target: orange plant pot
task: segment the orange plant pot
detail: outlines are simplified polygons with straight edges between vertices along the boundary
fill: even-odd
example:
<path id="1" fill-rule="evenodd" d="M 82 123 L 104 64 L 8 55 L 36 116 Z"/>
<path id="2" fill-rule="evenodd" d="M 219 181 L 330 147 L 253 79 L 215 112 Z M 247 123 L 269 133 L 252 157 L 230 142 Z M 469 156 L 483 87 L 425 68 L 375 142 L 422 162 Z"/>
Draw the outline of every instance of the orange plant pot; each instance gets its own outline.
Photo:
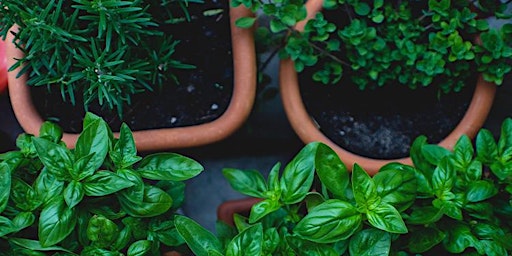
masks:
<path id="1" fill-rule="evenodd" d="M 235 27 L 235 21 L 239 18 L 253 15 L 248 9 L 241 7 L 229 8 L 234 71 L 233 92 L 229 105 L 224 113 L 218 118 L 210 122 L 193 126 L 135 131 L 133 134 L 138 150 L 143 151 L 149 151 L 200 146 L 220 141 L 235 132 L 245 121 L 249 115 L 255 100 L 257 74 L 256 59 L 253 30 Z M 42 118 L 32 103 L 29 87 L 26 83 L 27 75 L 16 78 L 19 69 L 8 73 L 9 93 L 13 110 L 18 121 L 25 132 L 37 135 L 43 122 Z M 12 43 L 6 43 L 7 65 L 11 66 L 24 54 Z M 79 134 L 65 133 L 62 139 L 70 149 L 74 147 Z M 10 32 L 5 42 L 12 42 L 14 36 Z"/>
<path id="2" fill-rule="evenodd" d="M 318 128 L 306 109 L 301 97 L 298 78 L 293 61 L 289 59 L 281 60 L 280 67 L 280 89 L 285 112 L 293 129 L 302 141 L 307 144 L 311 142 L 318 141 L 325 143 L 335 150 L 342 161 L 346 164 L 349 169 L 356 163 L 363 167 L 367 172 L 373 175 L 384 165 L 391 162 L 398 162 L 411 165 L 413 163 L 409 157 L 397 159 L 385 160 L 365 157 L 355 154 L 344 149 L 325 136 Z M 483 125 L 492 106 L 496 89 L 496 85 L 485 81 L 479 76 L 476 87 L 469 106 L 462 119 L 450 134 L 439 143 L 440 146 L 450 149 L 454 146 L 458 139 L 464 134 L 473 139 L 479 130 Z M 323 0 L 308 0 L 306 7 L 308 10 L 308 18 L 296 26 L 297 30 L 302 31 L 307 21 L 315 16 L 322 8 Z"/>

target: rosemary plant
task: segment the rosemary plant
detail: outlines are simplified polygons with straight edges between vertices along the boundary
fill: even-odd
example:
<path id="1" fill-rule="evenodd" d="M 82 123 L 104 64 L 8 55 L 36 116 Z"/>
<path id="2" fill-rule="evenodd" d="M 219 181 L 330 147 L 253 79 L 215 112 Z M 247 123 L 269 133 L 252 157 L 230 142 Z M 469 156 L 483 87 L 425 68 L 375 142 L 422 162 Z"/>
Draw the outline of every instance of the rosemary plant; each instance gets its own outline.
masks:
<path id="1" fill-rule="evenodd" d="M 14 42 L 26 55 L 9 69 L 22 68 L 18 75 L 29 74 L 28 84 L 32 86 L 47 86 L 51 88 L 58 87 L 62 95 L 63 99 L 75 104 L 77 95 L 82 93 L 85 110 L 93 101 L 104 107 L 116 110 L 122 115 L 124 105 L 131 103 L 131 95 L 160 87 L 169 79 L 177 82 L 173 74 L 174 69 L 191 69 L 193 65 L 185 64 L 173 58 L 175 47 L 179 42 L 166 32 L 166 25 L 189 17 L 186 8 L 189 0 L 77 0 L 70 1 L 57 0 L 6 0 L 0 2 L 0 35 L 5 38 L 8 33 L 13 33 L 15 37 Z M 20 27 L 11 29 L 14 24 Z"/>

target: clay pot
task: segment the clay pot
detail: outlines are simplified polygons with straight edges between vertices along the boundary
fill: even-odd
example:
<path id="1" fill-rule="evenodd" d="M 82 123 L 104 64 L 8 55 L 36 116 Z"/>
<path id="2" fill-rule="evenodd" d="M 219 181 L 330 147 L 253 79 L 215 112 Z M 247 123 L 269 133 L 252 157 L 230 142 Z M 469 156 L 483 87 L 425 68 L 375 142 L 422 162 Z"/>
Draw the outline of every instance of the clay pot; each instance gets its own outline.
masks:
<path id="1" fill-rule="evenodd" d="M 222 140 L 236 131 L 245 121 L 250 113 L 254 102 L 256 89 L 256 60 L 253 33 L 252 29 L 244 29 L 236 27 L 234 23 L 239 18 L 253 15 L 248 9 L 242 7 L 230 8 L 230 19 L 234 72 L 234 79 L 233 94 L 229 105 L 224 113 L 218 118 L 210 122 L 194 126 L 136 131 L 132 133 L 139 151 L 151 151 L 175 148 L 182 148 L 199 146 L 213 143 Z M 26 83 L 27 75 L 15 78 L 20 69 L 9 72 L 8 76 L 10 97 L 15 116 L 25 132 L 37 135 L 43 120 L 32 103 L 29 88 Z M 17 58 L 22 57 L 22 52 L 11 43 L 7 43 L 7 66 L 12 66 Z M 62 140 L 72 149 L 75 145 L 79 134 L 65 133 Z M 5 42 L 12 42 L 13 36 L 10 32 Z"/>
<path id="2" fill-rule="evenodd" d="M 280 67 L 280 90 L 285 112 L 293 129 L 300 138 L 305 144 L 315 141 L 319 141 L 328 145 L 335 150 L 342 161 L 346 164 L 349 169 L 356 163 L 363 167 L 367 172 L 373 175 L 384 165 L 391 162 L 398 162 L 411 165 L 413 163 L 409 157 L 404 158 L 387 160 L 375 159 L 361 156 L 350 152 L 342 148 L 329 139 L 320 131 L 311 117 L 308 113 L 301 98 L 297 73 L 294 67 L 293 61 L 289 59 L 281 60 Z M 495 85 L 485 81 L 480 75 L 471 102 L 465 114 L 460 122 L 449 135 L 438 144 L 450 150 L 464 133 L 471 138 L 475 136 L 484 123 L 492 106 L 496 89 Z M 308 11 L 308 18 L 305 20 L 311 19 L 322 8 L 323 0 L 309 0 L 306 4 Z M 299 31 L 303 30 L 306 20 L 296 26 Z"/>
<path id="3" fill-rule="evenodd" d="M 229 225 L 234 226 L 233 217 L 235 213 L 244 215 L 248 216 L 253 205 L 261 201 L 263 199 L 255 198 L 243 198 L 245 199 L 240 199 L 227 201 L 221 204 L 217 209 L 217 219 Z"/>

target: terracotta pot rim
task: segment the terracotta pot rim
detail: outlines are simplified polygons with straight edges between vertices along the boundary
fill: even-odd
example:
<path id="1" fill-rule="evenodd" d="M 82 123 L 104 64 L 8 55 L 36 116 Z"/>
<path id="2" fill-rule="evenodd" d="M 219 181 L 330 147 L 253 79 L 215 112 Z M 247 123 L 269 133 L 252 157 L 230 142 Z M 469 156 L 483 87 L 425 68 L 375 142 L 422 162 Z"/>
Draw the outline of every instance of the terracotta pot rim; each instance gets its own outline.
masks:
<path id="1" fill-rule="evenodd" d="M 239 17 L 254 16 L 249 10 L 243 7 L 230 8 L 230 23 L 234 70 L 233 89 L 231 100 L 225 112 L 218 118 L 208 123 L 192 126 L 133 131 L 138 151 L 147 151 L 200 146 L 213 143 L 226 138 L 241 127 L 250 114 L 254 103 L 256 91 L 256 54 L 252 29 L 244 29 L 236 27 L 234 23 Z M 8 73 L 9 94 L 14 113 L 19 123 L 26 133 L 37 135 L 43 120 L 32 103 L 28 86 L 26 85 L 27 75 L 17 78 L 18 69 Z M 22 52 L 11 43 L 6 43 L 6 54 L 9 67 L 13 65 L 17 59 L 22 56 Z M 64 133 L 63 140 L 69 148 L 74 148 L 78 135 L 73 133 Z M 10 32 L 5 42 L 12 42 L 13 37 Z"/>
<path id="2" fill-rule="evenodd" d="M 387 160 L 365 157 L 355 154 L 344 149 L 325 136 L 318 128 L 313 120 L 308 113 L 301 98 L 297 73 L 295 70 L 293 61 L 289 59 L 285 59 L 280 62 L 280 89 L 285 112 L 292 127 L 297 134 L 304 143 L 308 143 L 316 141 L 322 142 L 333 148 L 350 170 L 356 163 L 372 175 L 374 174 L 384 165 L 391 162 L 398 162 L 411 165 L 412 161 L 409 157 Z M 470 105 L 462 119 L 450 134 L 437 145 L 450 149 L 453 148 L 459 137 L 465 134 L 471 138 L 475 137 L 478 131 L 483 125 L 492 106 L 496 89 L 496 85 L 485 81 L 480 74 Z M 321 10 L 322 4 L 322 0 L 309 0 L 306 5 L 308 9 L 308 17 L 312 17 L 317 11 Z M 298 30 L 303 28 L 305 22 L 298 24 Z"/>

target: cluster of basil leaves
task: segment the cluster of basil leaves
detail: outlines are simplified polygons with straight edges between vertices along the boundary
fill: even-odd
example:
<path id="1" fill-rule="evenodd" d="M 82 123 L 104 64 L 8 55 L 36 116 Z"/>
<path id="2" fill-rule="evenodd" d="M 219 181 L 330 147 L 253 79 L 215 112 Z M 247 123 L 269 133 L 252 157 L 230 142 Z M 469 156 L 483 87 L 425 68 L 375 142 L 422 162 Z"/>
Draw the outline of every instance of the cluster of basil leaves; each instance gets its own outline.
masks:
<path id="1" fill-rule="evenodd" d="M 491 28 L 486 17 L 490 16 L 508 21 L 512 16 L 507 7 L 508 2 L 496 1 L 439 0 L 419 1 L 349 0 L 323 0 L 323 8 L 338 18 L 324 16 L 325 11 L 319 13 L 305 25 L 303 32 L 297 32 L 294 27 L 308 16 L 303 0 L 232 0 L 232 6 L 245 6 L 255 12 L 265 14 L 270 21 L 268 27 L 260 27 L 257 31 L 283 40 L 280 56 L 294 60 L 296 71 L 301 72 L 307 67 L 314 66 L 312 79 L 322 84 L 336 84 L 344 77 L 343 83 L 350 82 L 361 89 L 380 87 L 390 84 L 397 84 L 414 89 L 425 86 L 437 86 L 439 90 L 445 93 L 460 91 L 472 72 L 479 71 L 486 81 L 502 84 L 506 74 L 511 73 L 510 61 L 512 54 L 512 48 L 509 43 L 512 36 L 512 25 L 508 24 L 496 29 Z M 253 26 L 257 18 L 253 17 L 243 17 L 236 22 L 238 26 L 246 28 Z M 479 35 L 482 43 L 474 43 Z"/>
<path id="2" fill-rule="evenodd" d="M 69 150 L 61 140 L 63 131 L 54 124 L 47 122 L 42 125 L 39 137 L 23 134 L 17 140 L 18 151 L 7 152 L 0 155 L 0 255 L 79 255 L 158 255 L 161 246 L 178 246 L 184 243 L 174 227 L 174 215 L 184 198 L 184 181 L 197 175 L 203 171 L 203 167 L 192 159 L 173 153 L 160 153 L 149 155 L 143 158 L 138 156 L 132 133 L 124 123 L 120 130 L 119 138 L 115 138 L 107 123 L 99 117 L 89 113 L 84 118 L 83 131 L 78 138 L 75 149 Z"/>
<path id="3" fill-rule="evenodd" d="M 512 149 L 512 119 L 506 119 L 502 126 L 501 136 L 497 143 L 489 130 L 481 129 L 474 144 L 467 136 L 462 136 L 451 151 L 436 145 L 428 144 L 425 137 L 417 137 L 411 150 L 414 166 L 394 163 L 383 166 L 375 176 L 371 177 L 359 166 L 355 165 L 351 175 L 332 149 L 321 143 L 309 143 L 284 169 L 280 176 L 280 164 L 275 165 L 266 179 L 256 170 L 224 169 L 224 175 L 234 189 L 248 196 L 261 198 L 260 202 L 253 205 L 248 216 L 236 214 L 234 218 L 235 228 L 219 223 L 216 236 L 185 216 L 176 217 L 175 224 L 178 231 L 196 255 L 378 255 L 416 255 L 424 253 L 486 255 L 509 255 L 512 251 Z"/>

